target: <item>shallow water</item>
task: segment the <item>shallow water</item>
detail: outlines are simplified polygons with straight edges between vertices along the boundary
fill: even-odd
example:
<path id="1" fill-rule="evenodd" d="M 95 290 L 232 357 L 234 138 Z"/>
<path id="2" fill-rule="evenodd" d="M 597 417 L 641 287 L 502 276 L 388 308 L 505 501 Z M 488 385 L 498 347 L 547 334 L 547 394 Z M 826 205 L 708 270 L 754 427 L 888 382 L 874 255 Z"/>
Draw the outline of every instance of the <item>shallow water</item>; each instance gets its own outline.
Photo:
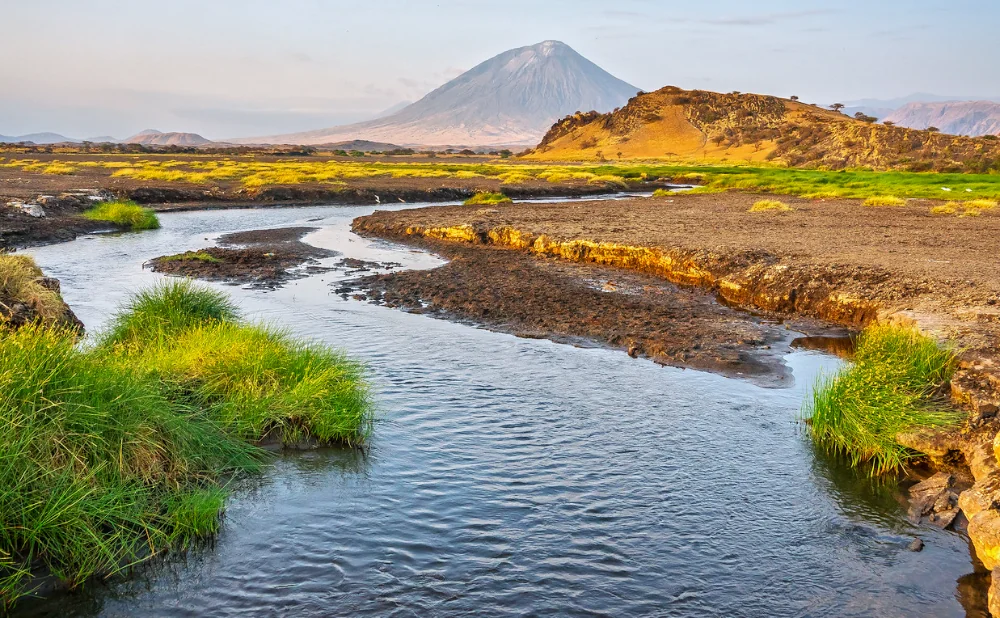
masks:
<path id="1" fill-rule="evenodd" d="M 836 368 L 837 358 L 809 350 L 788 355 L 796 386 L 778 391 L 710 374 L 666 368 L 607 349 L 574 347 L 514 337 L 340 298 L 330 284 L 342 275 L 333 272 L 310 276 L 274 292 L 227 287 L 248 314 L 342 348 L 367 362 L 377 391 L 379 420 L 368 453 L 331 449 L 281 455 L 266 474 L 236 486 L 219 538 L 210 545 L 145 569 L 129 580 L 90 586 L 85 592 L 21 605 L 22 615 L 82 616 L 577 615 L 638 616 L 952 616 L 977 615 L 981 582 L 974 581 L 967 543 L 958 534 L 908 525 L 896 491 L 874 484 L 815 452 L 796 420 L 804 396 L 819 371 Z M 94 237 L 30 251 L 49 275 L 61 278 L 64 296 L 91 331 L 132 291 L 161 277 L 140 268 L 151 257 L 198 248 L 223 232 L 293 225 L 321 227 L 305 240 L 361 259 L 402 262 L 408 268 L 430 268 L 441 262 L 432 255 L 351 235 L 349 222 L 370 206 L 166 213 L 161 231 Z M 927 543 L 920 554 L 906 550 L 914 535 Z"/>

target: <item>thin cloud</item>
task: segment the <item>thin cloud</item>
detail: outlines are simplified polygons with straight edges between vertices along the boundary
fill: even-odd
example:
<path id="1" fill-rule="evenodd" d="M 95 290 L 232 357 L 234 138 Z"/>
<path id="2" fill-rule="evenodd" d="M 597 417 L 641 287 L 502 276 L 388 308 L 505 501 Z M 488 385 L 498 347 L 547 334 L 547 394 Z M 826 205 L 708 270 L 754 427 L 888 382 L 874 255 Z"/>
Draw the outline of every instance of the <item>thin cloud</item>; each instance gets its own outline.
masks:
<path id="1" fill-rule="evenodd" d="M 774 13 L 751 16 L 701 20 L 701 23 L 726 26 L 750 26 L 773 25 L 780 22 L 800 19 L 815 16 L 832 14 L 837 12 L 831 9 L 818 9 L 814 10 Z"/>

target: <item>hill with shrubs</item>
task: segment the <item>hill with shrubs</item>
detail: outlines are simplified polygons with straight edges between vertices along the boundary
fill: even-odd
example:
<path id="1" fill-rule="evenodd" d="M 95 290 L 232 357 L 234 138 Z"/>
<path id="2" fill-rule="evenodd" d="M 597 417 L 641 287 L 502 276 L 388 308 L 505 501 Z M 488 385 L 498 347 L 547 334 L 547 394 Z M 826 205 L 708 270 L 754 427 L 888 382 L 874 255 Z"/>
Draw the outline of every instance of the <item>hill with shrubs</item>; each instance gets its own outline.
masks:
<path id="1" fill-rule="evenodd" d="M 919 130 L 878 123 L 878 119 L 860 113 L 854 118 L 833 110 L 773 96 L 733 92 L 728 94 L 668 87 L 649 93 L 640 93 L 621 108 L 609 113 L 575 113 L 556 122 L 536 148 L 524 154 L 524 158 L 539 160 L 597 160 L 677 158 L 718 162 L 772 162 L 792 167 L 836 169 L 861 168 L 892 170 L 982 173 L 1000 169 L 1000 140 L 995 136 L 967 137 L 944 134 L 934 128 Z"/>

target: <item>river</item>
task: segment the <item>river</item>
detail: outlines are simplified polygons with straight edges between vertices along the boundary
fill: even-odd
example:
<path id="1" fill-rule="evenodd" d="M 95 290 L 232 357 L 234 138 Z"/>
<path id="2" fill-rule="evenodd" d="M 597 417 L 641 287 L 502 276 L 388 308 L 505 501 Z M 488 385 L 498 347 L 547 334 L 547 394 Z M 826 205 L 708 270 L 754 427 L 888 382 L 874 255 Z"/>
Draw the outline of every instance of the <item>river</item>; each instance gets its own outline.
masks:
<path id="1" fill-rule="evenodd" d="M 870 481 L 815 451 L 797 420 L 802 402 L 819 372 L 835 370 L 837 358 L 801 350 L 786 357 L 796 381 L 790 389 L 768 389 L 711 374 L 663 367 L 614 351 L 519 338 L 338 297 L 331 284 L 344 275 L 328 271 L 297 280 L 276 291 L 224 286 L 252 319 L 268 321 L 345 350 L 368 364 L 378 403 L 378 419 L 368 452 L 330 449 L 280 454 L 264 475 L 237 483 L 216 541 L 141 569 L 130 579 L 88 585 L 83 592 L 23 603 L 17 613 L 26 616 L 869 616 L 979 616 L 983 584 L 974 575 L 967 542 L 959 534 L 908 524 L 897 490 Z M 290 209 L 221 210 L 161 214 L 162 229 L 135 234 L 94 236 L 30 251 L 47 274 L 61 279 L 64 297 L 91 331 L 97 330 L 129 293 L 162 277 L 141 268 L 151 257 L 203 247 L 222 232 L 301 225 L 320 228 L 304 240 L 360 259 L 401 262 L 407 268 L 429 268 L 441 263 L 434 255 L 352 235 L 349 222 L 374 208 L 333 206 Z M 907 550 L 914 536 L 927 543 L 921 553 Z"/>

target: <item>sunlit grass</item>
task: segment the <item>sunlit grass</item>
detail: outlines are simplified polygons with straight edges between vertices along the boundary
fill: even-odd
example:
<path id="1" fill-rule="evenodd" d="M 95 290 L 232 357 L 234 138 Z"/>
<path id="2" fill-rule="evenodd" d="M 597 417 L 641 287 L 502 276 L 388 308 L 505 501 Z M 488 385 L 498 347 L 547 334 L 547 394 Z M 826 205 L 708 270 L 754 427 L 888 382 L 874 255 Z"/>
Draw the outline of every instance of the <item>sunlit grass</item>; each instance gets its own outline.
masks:
<path id="1" fill-rule="evenodd" d="M 753 204 L 747 211 L 753 213 L 766 212 L 787 212 L 792 211 L 795 209 L 782 201 L 767 199 L 769 200 L 760 200 Z"/>
<path id="2" fill-rule="evenodd" d="M 906 205 L 906 200 L 895 196 L 873 196 L 864 200 L 864 205 L 871 207 L 900 207 Z"/>
<path id="3" fill-rule="evenodd" d="M 836 171 L 785 168 L 772 165 L 701 164 L 692 162 L 647 164 L 639 162 L 596 164 L 542 164 L 495 160 L 481 163 L 450 163 L 446 161 L 363 161 L 321 160 L 258 161 L 246 156 L 240 159 L 218 158 L 163 159 L 118 155 L 112 159 L 99 161 L 99 167 L 113 171 L 115 177 L 146 181 L 203 185 L 225 181 L 237 182 L 251 192 L 269 187 L 314 184 L 338 186 L 360 179 L 485 179 L 507 185 L 546 182 L 554 184 L 605 183 L 620 189 L 623 183 L 631 187 L 647 181 L 669 182 L 700 185 L 697 193 L 733 191 L 806 197 L 812 199 L 865 199 L 881 196 L 892 196 L 898 199 L 937 199 L 960 191 L 967 199 L 995 201 L 1000 197 L 1000 174 L 877 172 L 863 169 Z M 79 167 L 77 163 L 47 162 L 26 158 L 0 161 L 0 168 L 15 168 L 34 173 L 44 173 L 45 168 L 54 163 Z M 86 167 L 88 174 L 94 168 L 89 161 Z"/>
<path id="4" fill-rule="evenodd" d="M 60 318 L 65 312 L 66 308 L 59 294 L 38 283 L 42 273 L 30 256 L 6 253 L 0 253 L 0 302 L 7 306 L 7 312 L 15 304 L 27 305 L 42 321 L 51 323 Z M 2 327 L 5 313 L 4 307 L 0 307 L 0 327 Z"/>
<path id="5" fill-rule="evenodd" d="M 189 251 L 184 253 L 160 257 L 156 259 L 161 262 L 190 261 L 196 261 L 208 263 L 220 263 L 223 261 L 204 251 Z"/>
<path id="6" fill-rule="evenodd" d="M 979 199 L 962 202 L 958 201 L 950 201 L 942 205 L 938 205 L 931 207 L 929 211 L 932 216 L 940 216 L 977 217 L 983 212 L 992 210 L 997 207 L 997 202 L 992 200 Z"/>
<path id="7" fill-rule="evenodd" d="M 182 281 L 167 283 L 139 294 L 113 318 L 110 329 L 98 335 L 94 345 L 79 347 L 75 332 L 35 324 L 0 333 L 0 608 L 31 592 L 25 588 L 32 573 L 48 573 L 74 587 L 94 575 L 108 576 L 146 559 L 216 532 L 226 495 L 223 484 L 235 474 L 258 472 L 267 455 L 251 443 L 271 435 L 287 441 L 311 436 L 323 441 L 356 444 L 365 440 L 371 428 L 371 408 L 362 368 L 332 349 L 297 340 L 280 331 L 243 322 L 226 295 Z"/>
<path id="8" fill-rule="evenodd" d="M 496 192 L 479 192 L 474 195 L 465 201 L 463 205 L 493 205 L 503 203 L 509 203 L 513 201 L 510 198 L 502 193 Z"/>
<path id="9" fill-rule="evenodd" d="M 935 341 L 910 329 L 883 325 L 868 328 L 858 337 L 853 364 L 818 383 L 806 411 L 812 434 L 817 443 L 849 457 L 854 465 L 871 464 L 873 473 L 880 474 L 901 469 L 914 454 L 896 442 L 897 433 L 918 428 L 947 425 L 957 421 L 957 415 L 949 408 L 942 389 L 955 370 L 956 360 L 951 350 L 940 348 Z"/>
<path id="10" fill-rule="evenodd" d="M 134 231 L 157 229 L 161 227 L 154 211 L 143 207 L 131 201 L 117 200 L 118 201 L 103 202 L 98 204 L 93 208 L 85 212 L 83 216 L 89 219 L 97 221 L 104 221 L 127 227 Z"/>

